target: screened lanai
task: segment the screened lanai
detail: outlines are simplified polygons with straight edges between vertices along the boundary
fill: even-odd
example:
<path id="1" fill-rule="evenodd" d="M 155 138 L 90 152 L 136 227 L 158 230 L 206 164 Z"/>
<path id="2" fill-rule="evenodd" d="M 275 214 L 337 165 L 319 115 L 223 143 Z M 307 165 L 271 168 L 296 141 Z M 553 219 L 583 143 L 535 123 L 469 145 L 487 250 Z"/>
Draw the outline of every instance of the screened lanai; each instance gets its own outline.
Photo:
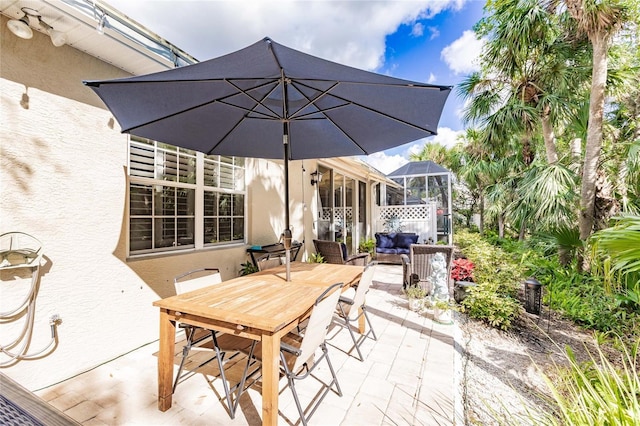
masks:
<path id="1" fill-rule="evenodd" d="M 452 244 L 451 197 L 451 171 L 431 161 L 421 161 L 408 163 L 387 175 L 389 179 L 399 184 L 398 188 L 382 183 L 378 186 L 376 197 L 375 227 L 377 232 L 391 232 L 395 231 L 412 232 L 419 234 L 421 243 L 432 243 L 439 241 Z"/>

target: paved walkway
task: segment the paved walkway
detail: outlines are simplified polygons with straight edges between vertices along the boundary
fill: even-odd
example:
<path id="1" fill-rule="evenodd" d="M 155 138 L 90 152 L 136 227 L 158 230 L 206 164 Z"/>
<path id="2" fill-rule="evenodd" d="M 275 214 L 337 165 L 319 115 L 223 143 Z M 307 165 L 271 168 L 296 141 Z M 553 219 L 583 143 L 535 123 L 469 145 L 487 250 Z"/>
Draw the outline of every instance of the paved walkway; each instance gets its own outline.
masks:
<path id="1" fill-rule="evenodd" d="M 367 300 L 378 341 L 368 339 L 362 346 L 365 362 L 345 352 L 353 346 L 348 332 L 337 327 L 329 331 L 330 355 L 343 392 L 342 397 L 330 392 L 310 421 L 310 425 L 443 425 L 462 424 L 455 371 L 459 371 L 454 344 L 455 325 L 445 325 L 434 322 L 429 311 L 419 314 L 408 310 L 401 291 L 401 266 L 380 264 Z M 180 383 L 174 395 L 172 408 L 164 413 L 157 410 L 157 382 L 156 377 L 158 343 L 154 342 L 83 374 L 37 393 L 42 398 L 69 416 L 85 425 L 178 425 L 260 425 L 261 401 L 259 384 L 244 394 L 234 420 L 230 419 L 221 398 L 223 392 L 211 363 Z M 281 380 L 280 425 L 299 424 L 298 414 L 290 391 L 284 385 L 287 380 Z M 306 379 L 298 387 L 304 406 L 319 389 L 314 379 Z M 317 373 L 320 378 L 329 371 L 321 368 Z"/>

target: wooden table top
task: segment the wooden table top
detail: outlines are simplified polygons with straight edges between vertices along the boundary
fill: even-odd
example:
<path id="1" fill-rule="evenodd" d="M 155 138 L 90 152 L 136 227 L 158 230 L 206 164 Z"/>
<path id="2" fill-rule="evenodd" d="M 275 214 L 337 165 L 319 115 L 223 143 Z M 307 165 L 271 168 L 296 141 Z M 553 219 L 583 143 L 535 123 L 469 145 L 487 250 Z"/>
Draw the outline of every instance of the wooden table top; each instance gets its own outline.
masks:
<path id="1" fill-rule="evenodd" d="M 322 282 L 329 285 L 340 282 L 344 283 L 345 287 L 354 285 L 358 283 L 363 271 L 363 266 L 344 265 L 321 263 L 291 262 L 290 267 L 291 277 L 291 281 L 295 282 L 300 280 Z M 252 275 L 256 275 L 260 276 L 267 275 L 272 275 L 277 277 L 286 283 L 286 266 L 282 265 L 278 267 L 265 270 Z"/>

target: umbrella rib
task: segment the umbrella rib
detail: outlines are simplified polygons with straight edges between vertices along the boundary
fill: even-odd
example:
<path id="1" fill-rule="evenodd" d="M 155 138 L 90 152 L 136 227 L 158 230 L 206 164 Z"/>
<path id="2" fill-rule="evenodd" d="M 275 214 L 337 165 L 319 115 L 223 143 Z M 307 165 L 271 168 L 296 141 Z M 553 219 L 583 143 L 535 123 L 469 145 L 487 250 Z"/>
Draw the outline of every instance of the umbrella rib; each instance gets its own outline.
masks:
<path id="1" fill-rule="evenodd" d="M 275 111 L 267 106 L 262 101 L 275 91 L 278 86 L 277 84 L 267 93 L 260 99 L 258 99 L 250 94 L 246 90 L 241 88 L 235 84 L 231 80 L 227 80 L 227 83 L 231 85 L 246 96 L 252 100 L 256 105 L 252 108 L 244 108 L 234 104 L 226 103 L 225 104 L 243 109 L 250 113 L 252 112 L 256 114 L 262 115 L 266 117 L 270 117 L 273 119 L 281 119 L 281 116 Z M 251 87 L 251 91 L 268 85 L 274 83 L 279 82 L 280 78 L 273 78 L 268 82 L 258 86 Z M 270 115 L 254 110 L 259 105 L 261 105 L 268 110 L 273 113 L 273 116 L 268 116 Z"/>
<path id="2" fill-rule="evenodd" d="M 228 83 L 244 94 L 255 102 L 255 107 L 250 109 L 226 102 L 220 102 L 243 110 L 247 113 L 238 122 L 233 125 L 226 134 L 219 139 L 207 153 L 210 154 L 221 144 L 222 144 L 229 135 L 241 124 L 244 119 L 249 118 L 248 113 L 253 113 L 264 116 L 262 118 L 252 117 L 250 118 L 258 119 L 279 120 L 281 119 L 276 112 L 262 103 L 262 100 L 269 96 L 278 86 L 274 86 L 261 100 L 255 98 L 232 82 L 227 80 Z M 267 110 L 271 111 L 274 115 L 270 116 L 254 109 L 259 105 L 263 105 Z M 260 86 L 252 88 L 253 89 L 263 87 L 268 84 L 278 81 L 280 79 L 275 79 Z"/>
<path id="3" fill-rule="evenodd" d="M 338 86 L 341 83 L 339 82 L 326 91 L 323 91 L 321 95 L 313 100 L 310 100 L 310 103 L 318 107 L 318 111 L 313 113 L 309 113 L 304 115 L 311 115 L 319 112 L 323 114 L 327 111 L 340 108 L 349 105 L 354 105 L 384 117 L 421 131 L 427 132 L 432 135 L 436 135 L 436 133 L 426 128 L 414 124 L 391 115 L 369 107 L 365 105 L 345 99 L 328 91 Z M 323 96 L 330 96 L 336 99 L 343 101 L 344 105 L 334 106 L 330 108 L 323 109 L 317 106 L 315 102 Z M 301 82 L 296 80 L 295 83 L 314 90 L 316 89 Z M 325 115 L 324 116 L 336 125 L 330 118 Z M 296 115 L 295 113 L 290 117 L 294 119 Z M 380 86 L 379 84 L 375 84 L 376 86 Z M 298 92 L 302 93 L 304 92 L 300 91 Z M 298 110 L 299 112 L 302 108 Z"/>
<path id="4" fill-rule="evenodd" d="M 159 121 L 179 115 L 217 102 L 225 105 L 230 106 L 249 112 L 262 115 L 266 118 L 271 119 L 281 119 L 274 111 L 265 106 L 270 111 L 275 114 L 271 117 L 267 114 L 250 109 L 225 101 L 227 99 L 238 94 L 239 93 L 233 93 L 228 95 L 192 106 L 166 115 L 122 130 L 123 133 L 129 132 L 136 129 L 152 124 Z M 237 90 L 244 94 L 258 104 L 262 102 L 253 97 L 228 79 L 218 79 L 221 81 L 225 81 Z M 278 81 L 278 79 L 270 79 L 270 80 L 257 86 L 252 87 L 251 89 L 255 89 L 263 87 Z M 216 81 L 217 79 L 206 80 L 209 81 Z M 195 82 L 204 80 L 191 80 Z M 269 93 L 273 93 L 273 89 L 269 92 Z M 250 80 L 257 80 L 255 79 L 247 79 Z"/>

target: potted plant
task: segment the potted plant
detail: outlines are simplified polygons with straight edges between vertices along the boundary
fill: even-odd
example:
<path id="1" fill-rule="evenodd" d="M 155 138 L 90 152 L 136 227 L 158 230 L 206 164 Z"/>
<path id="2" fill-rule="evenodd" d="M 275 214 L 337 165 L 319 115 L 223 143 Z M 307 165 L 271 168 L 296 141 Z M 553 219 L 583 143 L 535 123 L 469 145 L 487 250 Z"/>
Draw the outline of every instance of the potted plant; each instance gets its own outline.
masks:
<path id="1" fill-rule="evenodd" d="M 454 298 L 457 303 L 462 302 L 466 296 L 467 288 L 474 285 L 473 271 L 475 266 L 472 261 L 466 258 L 458 258 L 453 260 L 452 264 L 451 277 L 454 281 Z"/>
<path id="2" fill-rule="evenodd" d="M 248 261 L 244 263 L 241 263 L 241 268 L 239 272 L 241 276 L 243 276 L 258 272 L 258 267 L 253 264 L 252 262 Z"/>
<path id="3" fill-rule="evenodd" d="M 424 299 L 427 295 L 427 291 L 419 286 L 413 285 L 407 287 L 404 291 L 409 303 L 409 309 L 413 311 L 418 311 L 421 307 Z"/>
<path id="4" fill-rule="evenodd" d="M 443 324 L 452 324 L 453 320 L 452 312 L 454 309 L 449 299 L 441 299 L 436 297 L 433 301 L 434 301 L 433 309 L 434 319 L 436 321 Z"/>
<path id="5" fill-rule="evenodd" d="M 325 260 L 323 256 L 319 253 L 311 253 L 308 258 L 307 261 L 307 263 L 325 263 Z"/>
<path id="6" fill-rule="evenodd" d="M 358 251 L 361 253 L 368 253 L 372 259 L 374 258 L 375 254 L 375 240 L 371 238 L 367 238 L 369 239 L 362 239 L 358 247 Z"/>

